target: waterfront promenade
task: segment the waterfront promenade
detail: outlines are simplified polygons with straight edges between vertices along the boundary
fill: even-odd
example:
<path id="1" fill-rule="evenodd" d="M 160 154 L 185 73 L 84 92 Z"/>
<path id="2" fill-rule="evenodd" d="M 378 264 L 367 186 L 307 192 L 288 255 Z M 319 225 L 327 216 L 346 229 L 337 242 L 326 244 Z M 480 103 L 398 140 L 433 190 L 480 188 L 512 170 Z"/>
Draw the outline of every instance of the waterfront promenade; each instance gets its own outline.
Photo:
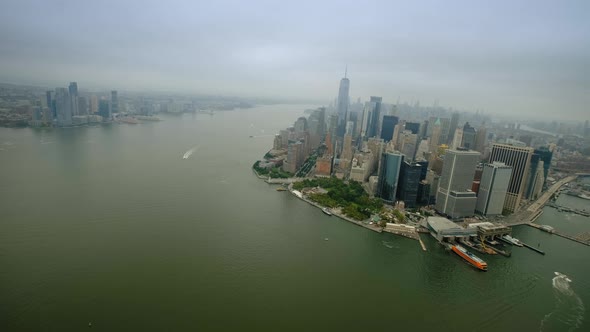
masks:
<path id="1" fill-rule="evenodd" d="M 380 234 L 383 230 L 382 228 L 373 224 L 373 225 L 360 221 L 355 220 L 344 215 L 340 210 L 340 208 L 336 209 L 329 209 L 332 215 L 349 222 L 376 232 Z M 322 210 L 324 207 L 308 199 L 304 196 L 296 195 L 290 185 L 289 192 L 296 197 Z"/>
<path id="2" fill-rule="evenodd" d="M 407 238 L 413 239 L 418 241 L 423 251 L 427 251 L 427 250 L 418 233 L 415 227 L 399 224 L 386 223 L 386 227 L 383 228 L 375 224 L 371 224 L 367 221 L 357 221 L 343 214 L 340 208 L 339 208 L 329 210 L 332 215 L 344 220 L 373 231 L 379 233 L 385 232 L 403 236 Z M 302 194 L 298 195 L 293 191 L 291 186 L 289 186 L 289 192 L 294 196 L 309 204 L 321 209 L 326 208 L 308 199 Z"/>

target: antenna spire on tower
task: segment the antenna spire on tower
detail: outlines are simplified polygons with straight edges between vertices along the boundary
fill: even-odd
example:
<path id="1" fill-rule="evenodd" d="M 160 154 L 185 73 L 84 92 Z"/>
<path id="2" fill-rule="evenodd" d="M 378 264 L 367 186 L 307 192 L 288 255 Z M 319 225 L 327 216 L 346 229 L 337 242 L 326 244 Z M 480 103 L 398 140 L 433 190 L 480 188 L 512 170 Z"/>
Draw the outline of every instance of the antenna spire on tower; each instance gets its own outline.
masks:
<path id="1" fill-rule="evenodd" d="M 345 73 L 344 78 L 347 78 L 347 65 L 346 63 L 345 69 Z"/>

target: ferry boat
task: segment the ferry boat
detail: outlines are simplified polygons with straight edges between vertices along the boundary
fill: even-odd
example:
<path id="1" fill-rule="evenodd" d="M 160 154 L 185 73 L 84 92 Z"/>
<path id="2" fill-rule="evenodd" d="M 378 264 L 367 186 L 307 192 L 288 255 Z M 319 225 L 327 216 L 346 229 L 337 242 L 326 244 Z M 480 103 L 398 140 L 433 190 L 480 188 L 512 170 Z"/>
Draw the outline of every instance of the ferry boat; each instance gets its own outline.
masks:
<path id="1" fill-rule="evenodd" d="M 478 257 L 471 253 L 461 246 L 459 245 L 453 245 L 450 249 L 469 263 L 480 270 L 485 271 L 487 271 L 487 263 Z"/>
<path id="2" fill-rule="evenodd" d="M 522 247 L 523 245 L 518 239 L 514 238 L 509 235 L 505 235 L 500 238 L 501 239 L 510 244 L 517 246 Z"/>
<path id="3" fill-rule="evenodd" d="M 326 208 L 322 208 L 323 213 L 324 213 L 329 216 L 332 216 L 332 213 Z"/>

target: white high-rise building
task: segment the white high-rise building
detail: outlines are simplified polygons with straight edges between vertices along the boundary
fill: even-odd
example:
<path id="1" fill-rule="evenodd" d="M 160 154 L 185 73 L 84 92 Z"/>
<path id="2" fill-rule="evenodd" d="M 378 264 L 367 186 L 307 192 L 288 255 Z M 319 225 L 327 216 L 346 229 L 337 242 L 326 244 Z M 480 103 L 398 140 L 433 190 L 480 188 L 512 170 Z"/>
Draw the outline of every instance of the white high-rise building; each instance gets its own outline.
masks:
<path id="1" fill-rule="evenodd" d="M 504 205 L 504 209 L 513 212 L 517 211 L 524 193 L 526 180 L 527 180 L 530 167 L 531 159 L 534 149 L 530 147 L 520 147 L 511 145 L 494 143 L 492 149 L 489 162 L 492 163 L 497 161 L 502 162 L 513 168 L 506 199 Z"/>
<path id="2" fill-rule="evenodd" d="M 456 149 L 462 147 L 463 134 L 463 130 L 462 128 L 458 128 L 454 131 L 454 135 L 451 146 L 452 149 Z"/>
<path id="3" fill-rule="evenodd" d="M 476 167 L 479 161 L 480 153 L 464 149 L 452 150 L 446 150 L 443 167 L 436 198 L 436 203 L 435 208 L 438 212 L 449 216 L 452 218 L 460 218 L 470 216 L 474 214 L 476 202 L 476 194 L 471 190 L 475 173 Z"/>
<path id="4" fill-rule="evenodd" d="M 512 173 L 512 167 L 500 162 L 496 162 L 484 165 L 482 176 L 477 199 L 476 210 L 479 213 L 485 216 L 492 215 L 498 215 L 502 214 L 509 184 Z"/>

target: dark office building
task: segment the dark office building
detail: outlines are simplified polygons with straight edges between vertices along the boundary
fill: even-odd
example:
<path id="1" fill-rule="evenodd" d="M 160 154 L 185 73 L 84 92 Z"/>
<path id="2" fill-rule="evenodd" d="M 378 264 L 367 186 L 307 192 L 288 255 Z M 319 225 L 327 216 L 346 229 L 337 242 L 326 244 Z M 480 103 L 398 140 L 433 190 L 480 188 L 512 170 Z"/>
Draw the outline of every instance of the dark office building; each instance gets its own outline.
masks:
<path id="1" fill-rule="evenodd" d="M 412 134 L 414 134 L 418 135 L 420 131 L 420 123 L 418 123 L 406 122 L 405 126 L 405 130 L 408 130 L 412 132 Z"/>
<path id="2" fill-rule="evenodd" d="M 394 129 L 396 125 L 397 125 L 399 120 L 398 117 L 394 116 L 387 115 L 383 117 L 383 119 L 381 133 L 380 137 L 384 142 L 388 142 L 392 140 Z"/>
<path id="3" fill-rule="evenodd" d="M 372 108 L 370 115 L 371 118 L 368 125 L 367 132 L 367 137 L 376 137 L 379 133 L 379 129 L 381 110 L 382 97 L 370 96 L 370 104 Z"/>
<path id="4" fill-rule="evenodd" d="M 396 152 L 387 152 L 382 154 L 380 170 L 378 178 L 377 197 L 379 197 L 383 200 L 391 204 L 395 202 L 399 177 L 404 158 L 403 154 Z"/>
<path id="5" fill-rule="evenodd" d="M 529 172 L 529 178 L 527 181 L 527 187 L 525 193 L 525 198 L 530 198 L 533 192 L 535 185 L 537 174 L 537 170 L 539 166 L 539 162 L 543 161 L 543 188 L 546 188 L 547 186 L 546 182 L 552 158 L 552 152 L 545 147 L 538 148 L 540 149 L 535 149 L 531 157 L 530 167 Z"/>
<path id="6" fill-rule="evenodd" d="M 544 162 L 543 169 L 544 167 L 544 176 L 545 184 L 546 182 L 551 164 L 552 159 L 552 155 L 553 153 L 546 147 L 542 147 L 538 149 L 535 149 L 534 153 L 539 155 L 541 160 Z"/>
<path id="7" fill-rule="evenodd" d="M 409 163 L 407 160 L 401 163 L 400 177 L 399 175 L 397 196 L 398 200 L 404 201 L 406 208 L 413 208 L 417 206 L 418 202 L 418 194 L 420 181 L 420 177 L 422 172 L 422 165 L 415 163 Z"/>
<path id="8" fill-rule="evenodd" d="M 101 116 L 106 119 L 110 119 L 111 115 L 111 113 L 110 104 L 108 100 L 101 100 L 99 101 L 98 114 Z"/>
<path id="9" fill-rule="evenodd" d="M 422 161 L 417 161 L 413 163 L 419 165 L 420 165 L 421 168 L 420 181 L 425 180 L 428 170 L 428 161 L 424 160 L 420 160 Z"/>
<path id="10" fill-rule="evenodd" d="M 51 110 L 53 118 L 57 117 L 56 116 L 56 105 L 54 96 L 53 91 L 46 91 L 46 99 L 47 107 Z"/>
<path id="11" fill-rule="evenodd" d="M 476 136 L 476 129 L 469 125 L 469 121 L 468 123 L 467 121 L 463 128 L 463 134 L 461 144 L 461 146 L 471 150 L 475 150 Z"/>
<path id="12" fill-rule="evenodd" d="M 418 205 L 429 205 L 434 200 L 430 200 L 430 192 L 431 184 L 424 180 L 420 182 L 418 186 L 418 192 L 417 201 Z"/>
<path id="13" fill-rule="evenodd" d="M 419 138 L 423 139 L 427 137 L 428 129 L 429 125 L 429 121 L 427 120 L 425 120 L 420 127 L 419 135 L 418 133 Z"/>

